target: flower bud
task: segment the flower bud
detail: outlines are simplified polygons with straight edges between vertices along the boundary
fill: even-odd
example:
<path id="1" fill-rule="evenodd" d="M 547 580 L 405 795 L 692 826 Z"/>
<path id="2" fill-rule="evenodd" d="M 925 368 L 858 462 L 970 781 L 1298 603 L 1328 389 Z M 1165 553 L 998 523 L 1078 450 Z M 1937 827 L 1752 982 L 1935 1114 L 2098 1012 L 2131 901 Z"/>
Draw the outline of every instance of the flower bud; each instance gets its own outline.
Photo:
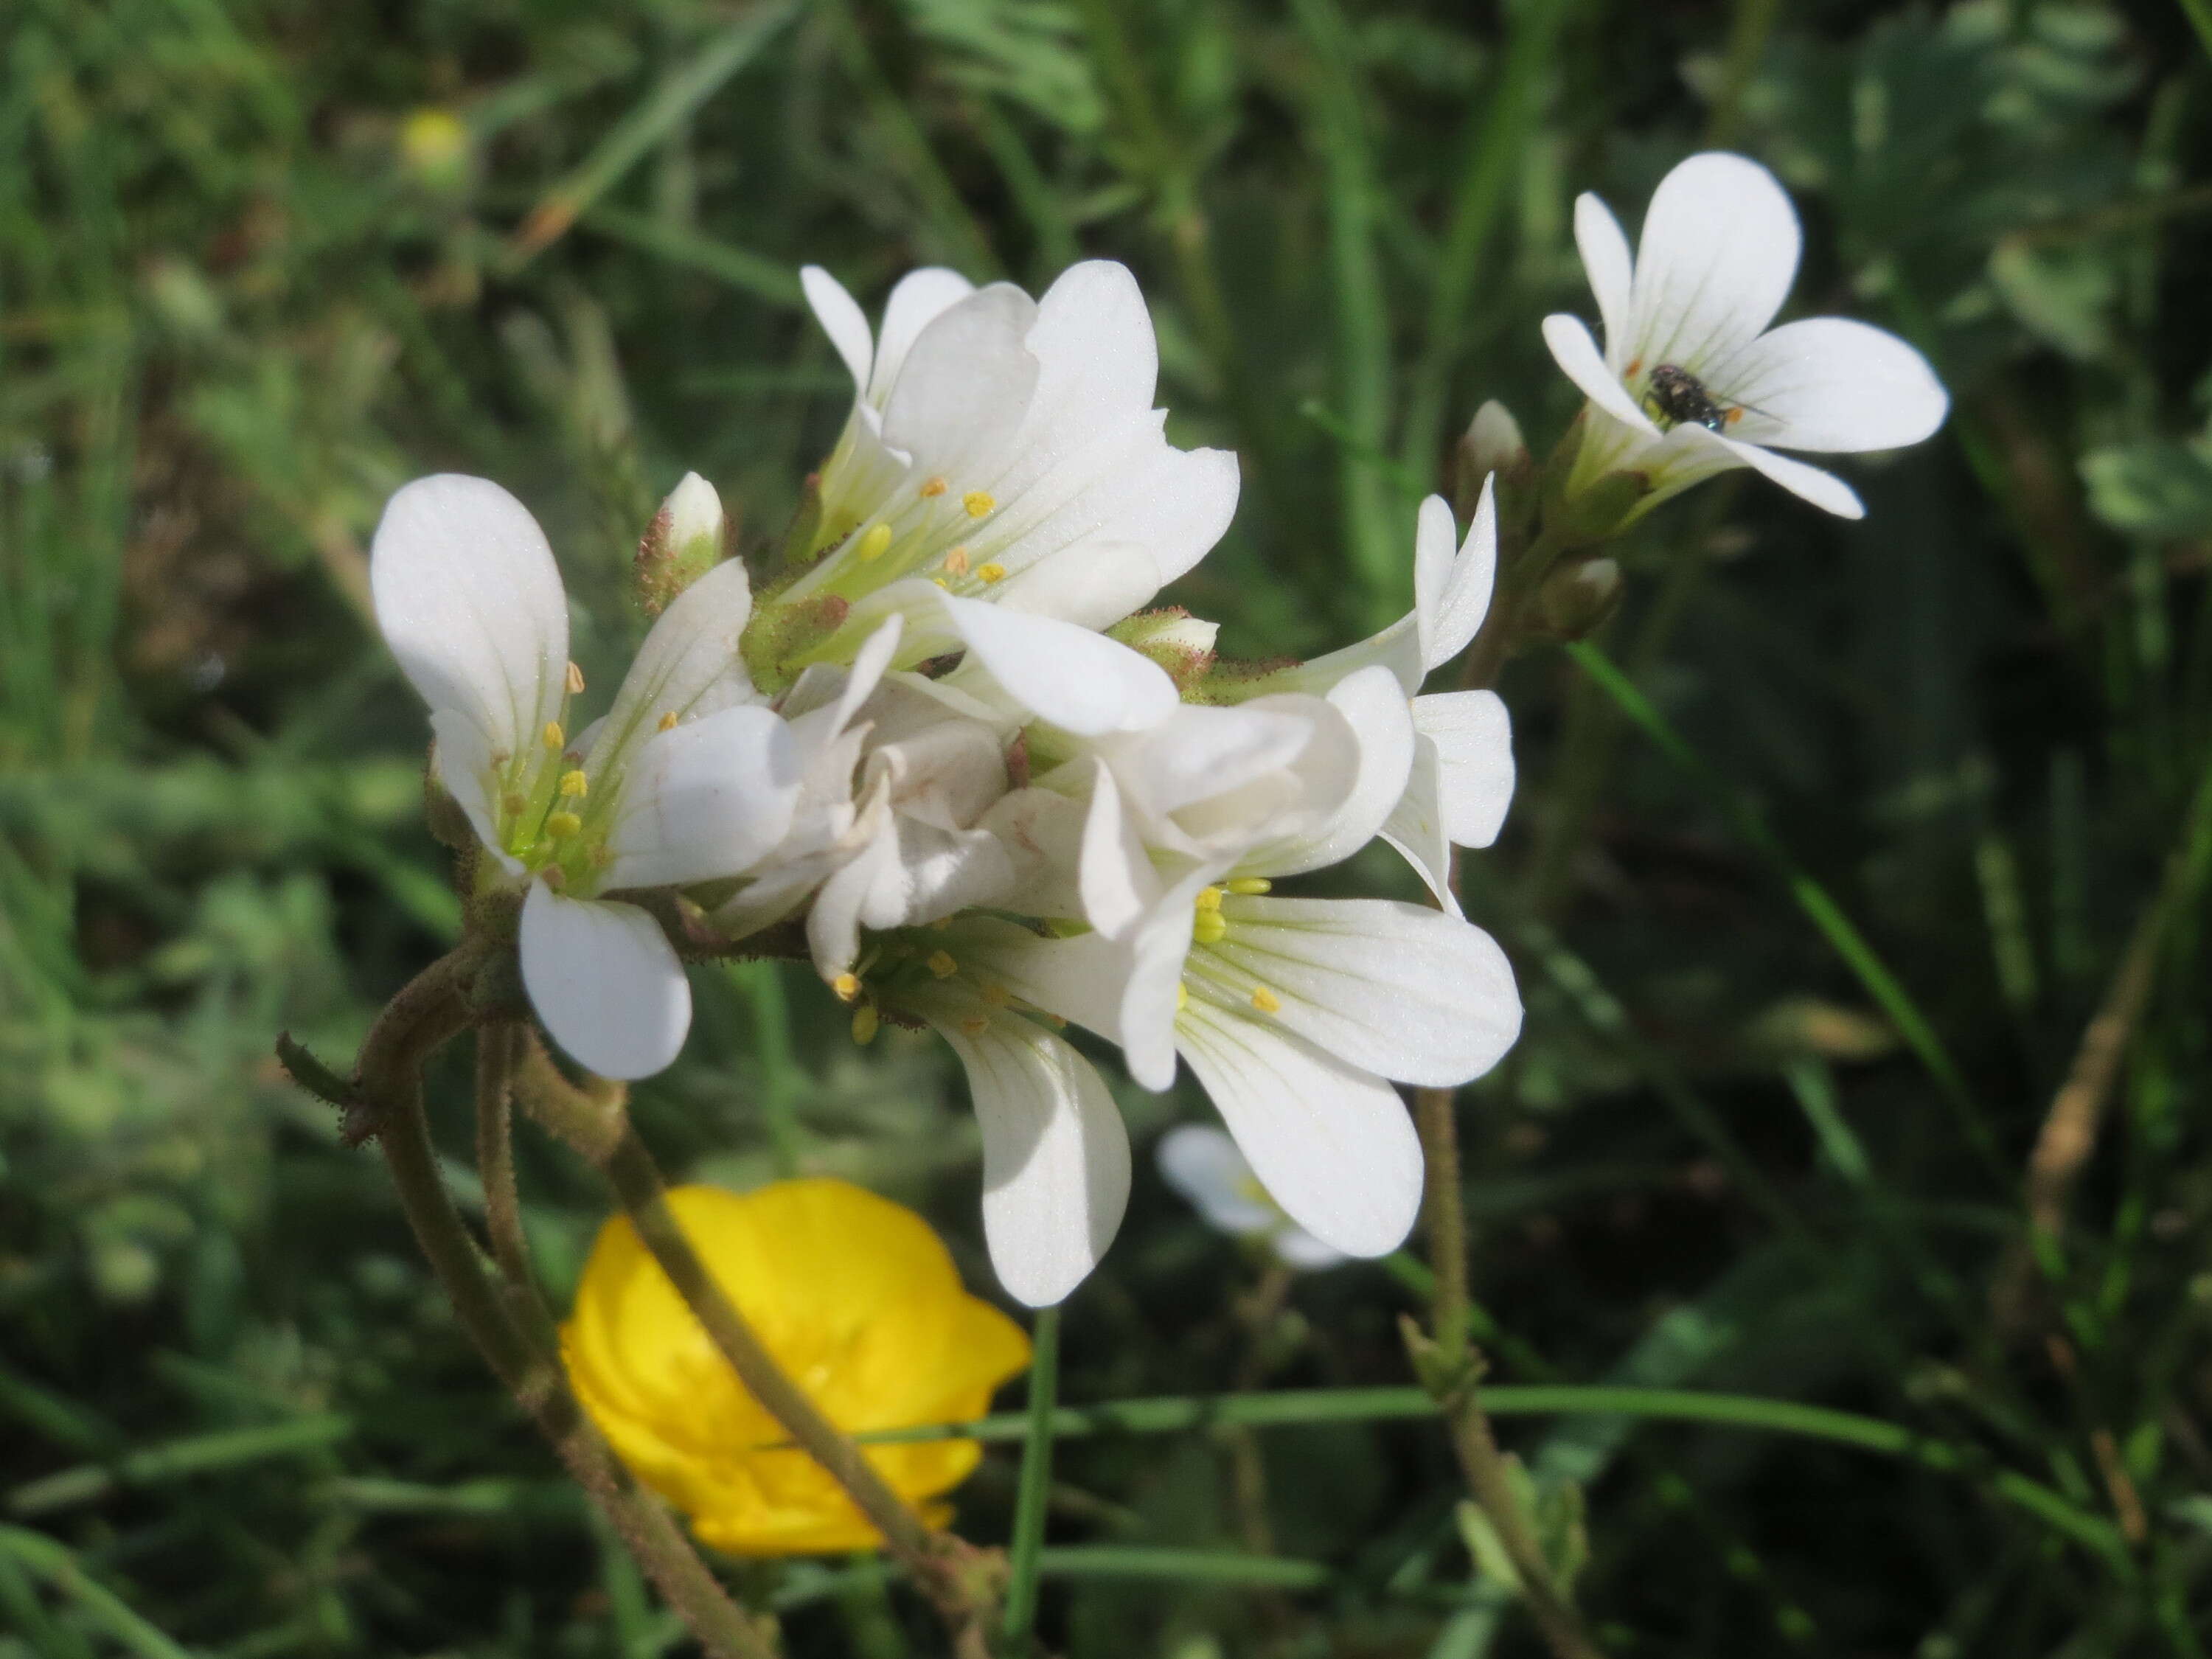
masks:
<path id="1" fill-rule="evenodd" d="M 1553 501 L 1547 514 L 1547 526 L 1567 547 L 1585 546 L 1606 540 L 1625 528 L 1652 488 L 1650 476 L 1638 471 L 1612 471 L 1578 486 L 1571 484 Z"/>
<path id="2" fill-rule="evenodd" d="M 1215 662 L 1215 641 L 1219 624 L 1193 617 L 1183 608 L 1176 606 L 1134 614 L 1105 630 L 1109 636 L 1149 657 L 1168 672 L 1180 689 L 1188 690 L 1206 674 Z"/>
<path id="3" fill-rule="evenodd" d="M 1539 593 L 1539 608 L 1544 628 L 1557 638 L 1571 641 L 1585 638 L 1601 626 L 1619 606 L 1624 590 L 1619 563 L 1610 557 L 1598 557 L 1564 565 L 1547 577 Z"/>
<path id="4" fill-rule="evenodd" d="M 696 579 L 723 559 L 727 530 L 721 502 L 714 487 L 696 472 L 687 473 L 661 505 L 640 543 L 634 569 L 636 595 L 647 615 L 656 615 Z"/>
<path id="5" fill-rule="evenodd" d="M 1483 404 L 1455 447 L 1452 466 L 1454 510 L 1461 523 L 1472 520 L 1485 479 L 1494 475 L 1501 537 L 1510 544 L 1524 539 L 1538 501 L 1537 469 L 1516 418 L 1503 404 L 1492 399 Z"/>

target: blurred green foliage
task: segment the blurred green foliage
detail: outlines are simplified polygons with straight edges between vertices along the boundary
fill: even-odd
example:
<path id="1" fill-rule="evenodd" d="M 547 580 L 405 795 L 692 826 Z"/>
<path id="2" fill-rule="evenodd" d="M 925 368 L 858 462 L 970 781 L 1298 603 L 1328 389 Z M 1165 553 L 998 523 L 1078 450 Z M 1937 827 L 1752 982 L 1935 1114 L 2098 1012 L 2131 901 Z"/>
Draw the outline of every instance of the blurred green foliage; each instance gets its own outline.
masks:
<path id="1" fill-rule="evenodd" d="M 1559 1538 L 1587 1537 L 1578 1594 L 1615 1655 L 2201 1656 L 2212 1620 L 2212 1182 L 2204 878 L 2212 857 L 2212 60 L 2164 3 L 1456 5 L 1356 0 L 15 0 L 0 13 L 0 1655 L 647 1655 L 684 1644 L 465 1347 L 416 1260 L 380 1173 L 269 1058 L 280 1028 L 336 1056 L 458 924 L 439 853 L 420 825 L 421 714 L 365 623 L 365 539 L 390 489 L 437 468 L 497 477 L 547 522 L 578 604 L 578 659 L 604 682 L 637 635 L 621 578 L 646 515 L 684 468 L 708 474 L 764 550 L 844 414 L 842 372 L 798 307 L 795 266 L 819 260 L 868 297 L 921 261 L 1040 286 L 1077 256 L 1125 258 L 1152 295 L 1176 440 L 1236 447 L 1247 481 L 1237 528 L 1176 596 L 1254 654 L 1340 644 L 1404 608 L 1413 508 L 1478 401 L 1504 397 L 1541 445 L 1574 409 L 1535 332 L 1547 310 L 1591 311 L 1567 230 L 1573 193 L 1595 187 L 1630 221 L 1668 165 L 1710 143 L 1758 155 L 1798 192 L 1809 241 L 1795 309 L 1864 315 L 1918 343 L 1954 389 L 1953 422 L 1923 450 L 1854 467 L 1871 516 L 1846 526 L 1736 477 L 1660 513 L 1620 550 L 1631 594 L 1601 643 L 1870 938 L 1964 1073 L 1963 1100 L 1931 1082 L 1730 817 L 1719 791 L 1671 767 L 1562 654 L 1538 652 L 1509 675 L 1523 782 L 1504 846 L 1469 861 L 1470 909 L 1514 949 L 1531 1017 L 1515 1056 L 1462 1103 L 1486 1341 L 1501 1378 L 1727 1388 L 1853 1407 L 1980 1449 L 2120 1534 L 2117 1559 L 2069 1547 L 1962 1475 L 1798 1440 L 1592 1419 L 1507 1424 Z M 1258 1579 L 1049 1577 L 1042 1630 L 1075 1657 L 1528 1653 L 1430 1425 L 1376 1423 L 1070 1443 L 1058 1460 L 1053 1540 L 1281 1554 Z M 640 1092 L 640 1121 L 672 1169 L 744 1185 L 791 1168 L 844 1172 L 927 1210 L 981 1286 L 975 1140 L 946 1058 L 903 1032 L 857 1050 L 805 977 L 750 965 L 698 974 L 699 1020 L 684 1065 Z M 1067 1311 L 1064 1399 L 1406 1380 L 1393 1325 L 1417 1273 L 1353 1266 L 1262 1296 L 1261 1273 L 1141 1174 L 1124 1237 Z M 2145 974 L 2055 1246 L 2031 1255 L 2021 1186 L 2031 1146 L 2124 963 Z M 934 1652 L 942 1638 L 905 1592 L 837 1566 L 733 1571 L 785 1612 L 793 1654 Z M 581 1169 L 537 1142 L 521 1148 L 532 1243 L 562 1297 L 607 1203 Z M 1013 1465 L 1000 1453 L 966 1490 L 965 1529 L 1004 1538 Z M 456 1191 L 471 1195 L 456 1067 L 437 1094 Z M 1200 1102 L 1128 1097 L 1139 1140 Z"/>

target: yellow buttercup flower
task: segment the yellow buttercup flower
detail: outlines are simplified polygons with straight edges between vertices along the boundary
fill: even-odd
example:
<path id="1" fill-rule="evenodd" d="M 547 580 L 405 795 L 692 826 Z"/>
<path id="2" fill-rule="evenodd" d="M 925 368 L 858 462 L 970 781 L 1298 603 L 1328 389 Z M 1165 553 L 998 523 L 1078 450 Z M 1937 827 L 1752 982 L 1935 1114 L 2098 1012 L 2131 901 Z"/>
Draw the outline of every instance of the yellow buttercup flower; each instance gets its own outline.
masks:
<path id="1" fill-rule="evenodd" d="M 705 1265 L 783 1368 L 839 1428 L 854 1433 L 981 1416 L 996 1389 L 1028 1366 L 1030 1345 L 1013 1321 L 965 1291 L 946 1249 L 918 1214 L 836 1178 L 782 1181 L 744 1195 L 704 1185 L 677 1188 L 667 1197 L 675 1218 Z M 764 1449 L 787 1439 L 779 1425 L 739 1383 L 624 1218 L 617 1215 L 601 1229 L 562 1334 L 564 1359 L 580 1401 L 637 1476 L 688 1514 L 702 1542 L 729 1553 L 769 1556 L 874 1548 L 882 1540 L 828 1474 L 797 1449 Z M 981 1444 L 963 1440 L 868 1447 L 865 1454 L 893 1487 L 940 1525 L 951 1506 L 927 1503 L 960 1482 L 981 1461 Z"/>

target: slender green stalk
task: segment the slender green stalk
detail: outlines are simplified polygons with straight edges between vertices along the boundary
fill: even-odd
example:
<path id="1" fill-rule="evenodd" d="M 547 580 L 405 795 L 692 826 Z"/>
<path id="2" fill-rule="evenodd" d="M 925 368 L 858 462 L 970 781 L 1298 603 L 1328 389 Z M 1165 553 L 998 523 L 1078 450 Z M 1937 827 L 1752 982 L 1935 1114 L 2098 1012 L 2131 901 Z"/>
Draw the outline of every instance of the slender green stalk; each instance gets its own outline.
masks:
<path id="1" fill-rule="evenodd" d="M 318 1413 L 271 1425 L 219 1431 L 177 1439 L 131 1452 L 107 1463 L 80 1465 L 59 1470 L 14 1487 L 6 1496 L 5 1509 L 13 1516 L 29 1516 L 99 1499 L 118 1489 L 180 1479 L 198 1473 L 319 1449 L 349 1439 L 356 1429 L 353 1418 L 337 1413 Z"/>
<path id="2" fill-rule="evenodd" d="M 1354 72 L 1360 58 L 1336 0 L 1292 0 L 1291 9 L 1311 46 L 1313 141 L 1319 149 L 1327 183 L 1333 292 L 1337 311 L 1337 353 L 1342 415 L 1358 444 L 1346 449 L 1340 464 L 1345 525 L 1352 563 L 1365 592 L 1366 609 L 1374 625 L 1382 626 L 1403 611 L 1409 572 L 1397 542 L 1395 507 L 1388 480 L 1361 453 L 1383 451 L 1390 407 L 1390 340 L 1375 227 L 1380 199 L 1361 91 Z"/>
<path id="3" fill-rule="evenodd" d="M 1040 1566 L 1044 1576 L 1055 1577 L 1146 1579 L 1286 1589 L 1314 1589 L 1327 1584 L 1334 1575 L 1322 1563 L 1204 1550 L 1122 1546 L 1086 1546 L 1044 1550 Z"/>
<path id="4" fill-rule="evenodd" d="M 140 1659 L 196 1659 L 195 1656 L 140 1616 L 118 1596 L 94 1580 L 70 1550 L 40 1532 L 0 1526 L 0 1553 L 39 1575 L 79 1607 L 118 1644 Z"/>
<path id="5" fill-rule="evenodd" d="M 1036 1607 L 1038 1573 L 1046 1522 L 1054 1445 L 1053 1419 L 1056 1405 L 1060 1310 L 1052 1305 L 1039 1310 L 1035 1322 L 1027 1416 L 1029 1425 L 1020 1474 L 1016 1511 L 1009 1552 L 1009 1575 L 1001 1625 L 1002 1636 L 1018 1650 L 1031 1643 Z"/>
<path id="6" fill-rule="evenodd" d="M 1798 865 L 1758 812 L 1697 753 L 1668 719 L 1597 647 L 1583 641 L 1564 648 L 1682 772 L 1704 787 L 1744 841 L 1774 867 L 1799 907 L 1859 980 L 1938 1085 L 1965 1138 L 1998 1182 L 2008 1190 L 2014 1185 L 1995 1139 L 1966 1084 L 1936 1031 L 1904 987 L 1826 889 Z"/>
<path id="7" fill-rule="evenodd" d="M 477 1038 L 476 1075 L 476 1137 L 477 1172 L 484 1199 L 486 1227 L 495 1260 L 508 1283 L 521 1291 L 533 1284 L 514 1169 L 512 1135 L 512 1087 L 519 1030 L 509 1024 L 493 1024 L 480 1030 Z"/>
<path id="8" fill-rule="evenodd" d="M 1491 1415 L 1614 1415 L 1654 1420 L 1699 1423 L 1827 1441 L 1984 1480 L 1995 1497 L 2037 1517 L 2132 1579 L 2136 1566 L 2112 1523 L 2080 1509 L 2058 1492 L 2010 1469 L 1992 1468 L 1980 1449 L 1926 1438 L 1898 1424 L 1827 1407 L 1729 1393 L 1601 1385 L 1514 1385 L 1485 1389 L 1483 1405 Z M 1443 1409 L 1425 1389 L 1407 1387 L 1143 1399 L 1054 1410 L 1051 1429 L 1055 1438 L 1180 1432 L 1197 1428 L 1237 1425 L 1256 1427 L 1430 1418 Z M 1023 1413 L 864 1434 L 857 1438 L 870 1445 L 968 1437 L 992 1443 L 1024 1440 L 1032 1430 L 1029 1414 Z"/>
<path id="9" fill-rule="evenodd" d="M 2188 19 L 2208 56 L 2212 58 L 2212 0 L 2179 0 L 2181 9 Z"/>
<path id="10" fill-rule="evenodd" d="M 1431 291 L 1424 348 L 1413 374 L 1400 452 L 1407 467 L 1419 476 L 1430 477 L 1442 443 L 1445 410 L 1478 277 L 1504 207 L 1515 168 L 1520 164 L 1542 107 L 1541 93 L 1569 0 L 1528 0 L 1510 23 L 1510 36 L 1496 82 L 1470 117 L 1465 158 Z"/>
<path id="11" fill-rule="evenodd" d="M 510 241 L 507 251 L 510 267 L 518 269 L 562 234 L 639 161 L 710 99 L 800 10 L 797 0 L 770 0 L 753 8 L 662 79 L 635 109 L 608 131 L 582 163 L 539 199 Z"/>

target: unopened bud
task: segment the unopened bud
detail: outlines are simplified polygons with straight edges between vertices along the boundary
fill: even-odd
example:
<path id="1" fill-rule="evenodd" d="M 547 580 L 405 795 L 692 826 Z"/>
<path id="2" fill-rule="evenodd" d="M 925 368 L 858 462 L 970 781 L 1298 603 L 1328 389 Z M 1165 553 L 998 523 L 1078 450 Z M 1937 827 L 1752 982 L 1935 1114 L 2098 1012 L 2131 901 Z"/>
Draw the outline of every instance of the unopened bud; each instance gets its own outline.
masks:
<path id="1" fill-rule="evenodd" d="M 1109 636 L 1148 657 L 1168 672 L 1179 688 L 1188 688 L 1204 677 L 1214 663 L 1218 624 L 1194 617 L 1179 606 L 1132 615 L 1107 630 Z"/>
<path id="2" fill-rule="evenodd" d="M 1604 623 L 1619 605 L 1624 591 L 1620 567 L 1611 557 L 1597 557 L 1565 565 L 1554 571 L 1540 590 L 1539 606 L 1545 629 L 1558 638 L 1571 641 L 1585 638 Z"/>
<path id="3" fill-rule="evenodd" d="M 658 614 L 669 602 L 724 558 L 726 529 L 723 507 L 714 486 L 695 472 L 686 474 L 663 503 L 641 541 L 635 565 L 635 588 L 641 603 L 648 614 Z"/>
<path id="4" fill-rule="evenodd" d="M 1493 475 L 1501 539 L 1510 547 L 1522 543 L 1532 524 L 1540 497 L 1536 465 L 1527 447 L 1516 419 L 1503 404 L 1492 399 L 1483 404 L 1455 447 L 1452 471 L 1455 511 L 1462 522 L 1472 520 L 1485 479 Z"/>
<path id="5" fill-rule="evenodd" d="M 1650 477 L 1639 471 L 1615 471 L 1603 474 L 1583 487 L 1564 495 L 1547 524 L 1567 547 L 1586 546 L 1608 538 L 1622 531 L 1651 488 Z"/>

